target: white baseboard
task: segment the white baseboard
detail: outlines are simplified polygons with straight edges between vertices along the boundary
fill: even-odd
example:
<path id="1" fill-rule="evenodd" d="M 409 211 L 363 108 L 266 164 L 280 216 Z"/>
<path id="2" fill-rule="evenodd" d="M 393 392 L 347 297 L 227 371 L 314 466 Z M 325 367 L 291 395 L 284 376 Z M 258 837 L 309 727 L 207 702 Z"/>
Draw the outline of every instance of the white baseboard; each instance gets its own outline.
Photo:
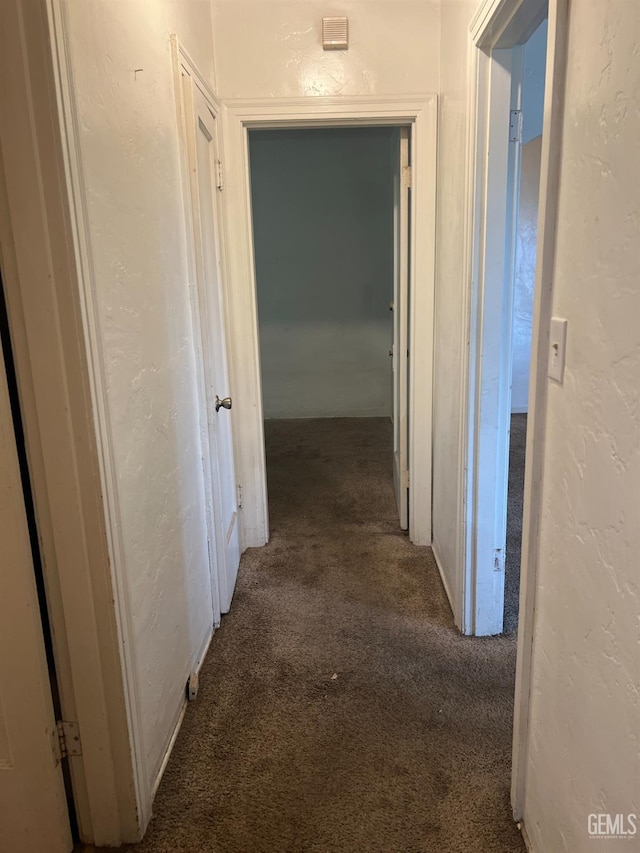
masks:
<path id="1" fill-rule="evenodd" d="M 186 697 L 186 678 L 185 681 L 185 696 L 175 725 L 170 738 L 162 761 L 152 788 L 151 799 L 152 803 L 155 798 L 159 786 L 167 766 L 183 721 L 189 703 Z M 195 671 L 199 673 L 210 646 L 215 630 L 214 626 L 206 639 L 196 659 Z"/>
<path id="2" fill-rule="evenodd" d="M 188 702 L 184 699 L 176 724 L 172 733 L 160 767 L 152 788 L 151 799 L 154 800 L 159 786 L 167 766 L 185 715 Z"/>

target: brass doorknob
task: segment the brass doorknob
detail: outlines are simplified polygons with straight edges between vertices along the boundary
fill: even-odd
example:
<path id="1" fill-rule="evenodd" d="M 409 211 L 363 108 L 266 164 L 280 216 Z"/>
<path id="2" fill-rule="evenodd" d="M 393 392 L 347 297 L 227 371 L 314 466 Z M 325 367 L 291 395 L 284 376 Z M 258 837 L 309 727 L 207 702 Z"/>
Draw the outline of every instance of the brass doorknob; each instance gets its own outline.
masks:
<path id="1" fill-rule="evenodd" d="M 217 413 L 222 407 L 228 410 L 232 408 L 232 397 L 227 397 L 220 399 L 218 395 L 216 395 L 215 402 L 215 409 Z"/>

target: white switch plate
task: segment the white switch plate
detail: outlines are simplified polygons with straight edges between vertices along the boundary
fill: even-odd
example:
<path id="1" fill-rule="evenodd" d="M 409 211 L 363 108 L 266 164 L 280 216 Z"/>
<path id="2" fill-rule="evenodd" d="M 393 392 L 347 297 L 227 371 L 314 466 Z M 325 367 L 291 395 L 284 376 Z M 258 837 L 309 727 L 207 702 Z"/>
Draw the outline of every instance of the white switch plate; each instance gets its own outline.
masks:
<path id="1" fill-rule="evenodd" d="M 563 383 L 566 350 L 567 320 L 565 319 L 553 317 L 551 320 L 550 329 L 548 373 L 549 377 L 561 384 Z"/>

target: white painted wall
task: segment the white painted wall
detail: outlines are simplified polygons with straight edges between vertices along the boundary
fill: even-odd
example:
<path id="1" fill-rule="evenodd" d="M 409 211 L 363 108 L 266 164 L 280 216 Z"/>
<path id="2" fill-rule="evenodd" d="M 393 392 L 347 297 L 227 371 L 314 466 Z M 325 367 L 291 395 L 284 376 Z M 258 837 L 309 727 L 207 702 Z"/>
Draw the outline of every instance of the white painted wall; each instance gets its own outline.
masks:
<path id="1" fill-rule="evenodd" d="M 461 413 L 466 332 L 464 318 L 465 297 L 464 262 L 465 225 L 464 221 L 465 191 L 468 27 L 476 7 L 475 0 L 443 0 L 441 9 L 439 141 L 438 164 L 437 260 L 436 267 L 433 466 L 433 547 L 458 624 L 462 605 L 462 561 L 460 529 L 462 524 Z"/>
<path id="2" fill-rule="evenodd" d="M 263 405 L 265 418 L 344 417 L 391 416 L 392 374 L 388 352 L 392 342 L 393 252 L 392 128 L 345 129 L 286 131 L 258 131 L 251 134 L 252 204 L 260 334 Z"/>
<path id="3" fill-rule="evenodd" d="M 589 812 L 640 813 L 640 706 L 639 597 L 640 415 L 638 390 L 640 371 L 640 171 L 638 165 L 640 66 L 637 60 L 640 24 L 637 5 L 623 0 L 603 0 L 597 3 L 572 3 L 569 21 L 568 63 L 553 299 L 553 314 L 568 319 L 567 359 L 564 386 L 549 382 L 542 503 L 525 819 L 534 849 L 586 853 L 594 848 L 586 828 Z M 599 842 L 604 849 L 640 850 L 640 829 L 633 840 Z"/>
<path id="4" fill-rule="evenodd" d="M 218 92 L 222 98 L 247 98 L 325 96 L 348 96 L 385 94 L 396 95 L 437 92 L 439 75 L 439 0 L 352 0 L 338 5 L 314 0 L 213 0 L 214 35 Z M 350 46 L 348 51 L 323 51 L 321 44 L 321 18 L 333 14 L 348 15 Z"/>
<path id="5" fill-rule="evenodd" d="M 545 19 L 525 44 L 522 92 L 523 129 L 519 204 L 517 218 L 515 257 L 512 340 L 512 412 L 526 412 L 528 404 L 530 361 L 537 237 L 538 192 L 540 177 L 540 158 L 543 121 L 547 32 L 548 26 Z"/>
<path id="6" fill-rule="evenodd" d="M 143 783 L 149 796 L 183 703 L 185 682 L 211 632 L 212 617 L 197 402 L 177 127 L 169 36 L 176 33 L 208 79 L 214 78 L 209 0 L 112 2 L 96 0 L 66 0 L 71 65 L 74 77 L 82 173 L 84 177 L 93 267 L 98 338 L 96 355 L 105 381 L 115 489 L 114 519 L 121 541 L 121 553 L 115 555 L 124 583 L 127 606 L 123 618 L 129 623 L 142 743 Z"/>

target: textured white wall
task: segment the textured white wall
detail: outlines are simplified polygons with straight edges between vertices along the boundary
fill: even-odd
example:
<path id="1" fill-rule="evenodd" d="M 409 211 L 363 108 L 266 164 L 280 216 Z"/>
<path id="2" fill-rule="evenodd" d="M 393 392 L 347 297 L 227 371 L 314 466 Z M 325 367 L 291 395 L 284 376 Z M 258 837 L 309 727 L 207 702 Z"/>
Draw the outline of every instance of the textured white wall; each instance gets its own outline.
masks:
<path id="1" fill-rule="evenodd" d="M 553 301 L 554 314 L 568 319 L 567 359 L 564 386 L 549 382 L 539 559 L 525 819 L 535 850 L 580 853 L 594 850 L 586 828 L 589 812 L 640 813 L 640 701 L 639 595 L 640 507 L 640 185 L 639 151 L 640 127 L 640 17 L 636 3 L 623 0 L 571 4 L 566 94 Z M 603 849 L 640 850 L 640 829 L 634 840 L 599 842 Z"/>
<path id="2" fill-rule="evenodd" d="M 462 591 L 462 555 L 459 550 L 462 495 L 460 491 L 461 400 L 463 372 L 463 357 L 466 335 L 463 318 L 464 290 L 464 229 L 467 86 L 467 59 L 468 27 L 475 10 L 476 0 L 443 0 L 441 11 L 441 59 L 439 132 L 437 239 L 435 314 L 434 414 L 433 451 L 433 546 L 458 619 Z"/>
<path id="3" fill-rule="evenodd" d="M 393 297 L 393 209 L 392 130 L 388 128 L 344 129 L 310 131 L 261 131 L 251 134 L 252 205 L 260 332 L 263 404 L 265 418 L 391 416 L 392 372 L 388 352 L 392 342 L 392 315 L 388 307 Z"/>
<path id="4" fill-rule="evenodd" d="M 314 0 L 213 0 L 216 67 L 219 95 L 224 98 L 248 98 L 322 96 L 349 96 L 383 94 L 398 95 L 437 92 L 439 75 L 439 2 L 435 0 L 351 0 L 337 5 Z M 348 51 L 323 51 L 321 44 L 321 17 L 336 14 L 349 16 L 350 47 Z"/>
<path id="5" fill-rule="evenodd" d="M 80 131 L 80 147 L 94 268 L 100 355 L 108 399 L 108 427 L 111 433 L 124 573 L 143 738 L 147 786 L 155 779 L 183 701 L 185 681 L 212 627 L 212 613 L 189 297 L 178 140 L 169 37 L 174 31 L 208 77 L 214 75 L 209 0 L 192 0 L 186 3 L 144 0 L 122 3 L 93 0 L 66 0 L 71 58 Z"/>

